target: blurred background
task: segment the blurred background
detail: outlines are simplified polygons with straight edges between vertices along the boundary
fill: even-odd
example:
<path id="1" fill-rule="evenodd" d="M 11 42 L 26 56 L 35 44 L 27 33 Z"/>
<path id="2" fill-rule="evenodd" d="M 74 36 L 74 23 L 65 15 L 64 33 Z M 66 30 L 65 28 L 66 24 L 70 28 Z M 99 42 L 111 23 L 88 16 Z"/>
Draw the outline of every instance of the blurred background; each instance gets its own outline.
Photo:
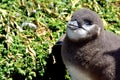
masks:
<path id="1" fill-rule="evenodd" d="M 120 35 L 120 0 L 0 0 L 0 80 L 71 80 L 65 68 L 63 63 L 62 63 L 60 54 L 61 52 L 60 47 L 61 49 L 61 45 L 57 44 L 56 43 L 60 36 L 64 34 L 65 32 L 66 25 L 67 21 L 69 21 L 73 12 L 84 7 L 88 8 L 98 13 L 98 14 L 102 19 L 104 26 L 105 30 L 107 30 L 115 33 L 116 34 Z"/>

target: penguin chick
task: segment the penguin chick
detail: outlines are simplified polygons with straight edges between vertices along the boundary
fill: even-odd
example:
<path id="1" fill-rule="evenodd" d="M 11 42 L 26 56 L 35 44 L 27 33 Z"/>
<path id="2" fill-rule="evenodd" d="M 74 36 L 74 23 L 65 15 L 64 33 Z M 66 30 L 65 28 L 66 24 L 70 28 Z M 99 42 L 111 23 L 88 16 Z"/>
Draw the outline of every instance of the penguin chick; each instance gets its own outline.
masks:
<path id="1" fill-rule="evenodd" d="M 120 37 L 110 32 L 108 32 L 103 29 L 103 25 L 102 21 L 99 16 L 95 12 L 85 8 L 84 8 L 74 12 L 72 16 L 70 21 L 67 24 L 66 35 L 63 41 L 61 53 L 62 59 L 72 78 L 72 80 L 120 80 Z"/>

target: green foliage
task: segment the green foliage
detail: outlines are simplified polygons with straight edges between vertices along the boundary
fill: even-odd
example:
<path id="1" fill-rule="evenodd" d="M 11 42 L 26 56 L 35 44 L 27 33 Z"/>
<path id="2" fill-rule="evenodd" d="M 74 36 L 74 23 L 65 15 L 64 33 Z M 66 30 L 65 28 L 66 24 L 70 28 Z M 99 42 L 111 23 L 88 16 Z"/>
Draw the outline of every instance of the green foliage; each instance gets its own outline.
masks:
<path id="1" fill-rule="evenodd" d="M 120 34 L 120 1 L 118 0 L 68 0 L 1 0 L 0 3 L 0 54 L 0 79 L 3 80 L 14 80 L 18 79 L 23 80 L 31 80 L 38 76 L 43 76 L 44 74 L 46 63 L 47 65 L 46 59 L 51 51 L 51 48 L 61 35 L 65 32 L 66 22 L 70 19 L 71 15 L 74 11 L 83 7 L 86 7 L 97 12 L 100 16 L 102 19 L 105 26 L 105 29 L 108 30 L 115 32 L 116 34 Z M 69 75 L 65 77 L 69 79 Z M 22 24 L 25 23 L 24 25 Z M 34 27 L 36 26 L 37 28 Z"/>

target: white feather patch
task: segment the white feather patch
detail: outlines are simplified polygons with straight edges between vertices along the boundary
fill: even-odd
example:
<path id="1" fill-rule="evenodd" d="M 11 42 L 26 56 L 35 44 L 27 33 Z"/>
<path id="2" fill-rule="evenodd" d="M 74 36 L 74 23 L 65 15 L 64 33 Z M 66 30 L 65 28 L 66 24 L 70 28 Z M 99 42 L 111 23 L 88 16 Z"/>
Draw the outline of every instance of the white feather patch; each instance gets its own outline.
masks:
<path id="1" fill-rule="evenodd" d="M 83 38 L 86 38 L 87 37 L 87 33 L 90 32 L 95 27 L 95 25 L 90 25 L 89 27 L 88 25 L 82 25 L 83 28 L 78 28 L 78 29 L 72 30 L 73 29 L 67 28 L 67 34 L 68 36 L 71 40 L 76 40 L 76 41 Z M 83 29 L 84 28 L 84 29 Z"/>
<path id="2" fill-rule="evenodd" d="M 72 80 L 93 80 L 92 77 L 91 78 L 89 72 L 85 72 L 85 71 L 75 66 L 69 65 L 71 66 L 67 66 L 67 70 L 68 69 L 70 76 L 71 74 Z"/>
<path id="3" fill-rule="evenodd" d="M 85 31 L 85 30 L 81 28 L 76 30 L 72 30 L 69 28 L 67 28 L 67 34 L 70 39 L 74 40 L 78 40 L 82 38 L 85 38 L 87 35 L 87 31 Z"/>
<path id="4" fill-rule="evenodd" d="M 95 24 L 91 25 L 87 25 L 85 24 L 81 26 L 88 31 L 92 30 L 95 26 Z"/>

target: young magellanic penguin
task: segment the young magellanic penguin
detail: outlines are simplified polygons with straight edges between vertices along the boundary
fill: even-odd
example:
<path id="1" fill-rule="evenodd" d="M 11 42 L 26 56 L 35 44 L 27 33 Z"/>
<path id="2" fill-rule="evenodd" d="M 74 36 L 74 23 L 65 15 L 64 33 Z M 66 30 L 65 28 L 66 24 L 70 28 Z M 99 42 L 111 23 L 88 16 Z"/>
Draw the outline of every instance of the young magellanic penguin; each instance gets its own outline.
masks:
<path id="1" fill-rule="evenodd" d="M 120 37 L 110 32 L 104 30 L 102 21 L 99 16 L 95 12 L 85 8 L 84 8 L 74 12 L 72 16 L 70 21 L 67 24 L 66 35 L 63 42 L 62 47 L 62 51 L 61 53 L 62 59 L 72 78 L 72 80 L 120 80 Z"/>

